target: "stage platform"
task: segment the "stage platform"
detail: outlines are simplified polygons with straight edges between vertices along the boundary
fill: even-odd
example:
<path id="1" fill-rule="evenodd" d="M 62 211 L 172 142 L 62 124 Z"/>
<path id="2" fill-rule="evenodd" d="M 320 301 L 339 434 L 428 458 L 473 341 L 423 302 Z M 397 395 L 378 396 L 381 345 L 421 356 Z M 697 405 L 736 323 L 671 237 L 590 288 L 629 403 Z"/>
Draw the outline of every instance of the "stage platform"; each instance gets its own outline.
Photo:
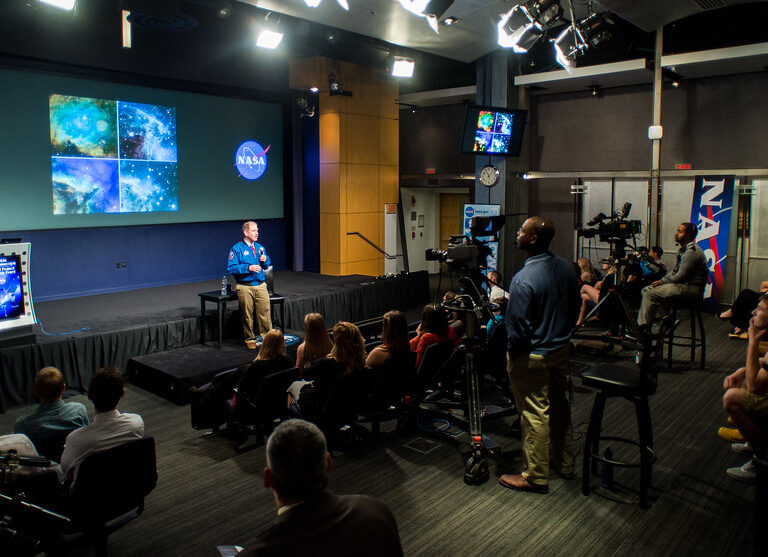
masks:
<path id="1" fill-rule="evenodd" d="M 200 342 L 200 293 L 218 289 L 220 279 L 45 302 L 35 305 L 39 324 L 35 326 L 36 343 L 0 349 L 0 411 L 34 402 L 33 379 L 36 371 L 47 365 L 57 366 L 63 372 L 70 389 L 85 391 L 93 371 L 105 365 L 115 364 L 126 374 L 128 361 L 133 357 L 191 346 Z M 358 321 L 378 316 L 391 309 L 407 310 L 427 303 L 429 295 L 429 277 L 425 271 L 376 280 L 372 277 L 358 276 L 334 277 L 304 272 L 276 271 L 274 291 L 285 297 L 286 331 L 301 332 L 305 313 L 312 312 L 323 314 L 329 326 L 339 320 Z M 230 302 L 225 317 L 226 338 L 230 347 L 240 347 L 241 328 L 237 302 Z M 210 306 L 206 316 L 206 343 L 212 345 L 216 334 L 216 306 Z M 40 325 L 50 334 L 43 334 Z M 73 332 L 83 328 L 88 331 Z"/>

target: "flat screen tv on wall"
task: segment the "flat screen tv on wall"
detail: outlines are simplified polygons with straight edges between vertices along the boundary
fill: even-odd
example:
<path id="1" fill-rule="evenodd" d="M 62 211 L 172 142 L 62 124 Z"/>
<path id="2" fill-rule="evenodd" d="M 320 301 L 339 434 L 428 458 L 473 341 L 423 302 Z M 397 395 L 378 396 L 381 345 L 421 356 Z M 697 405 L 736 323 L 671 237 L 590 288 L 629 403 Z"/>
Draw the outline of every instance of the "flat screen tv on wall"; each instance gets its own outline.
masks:
<path id="1" fill-rule="evenodd" d="M 468 106 L 466 113 L 461 144 L 461 153 L 480 155 L 490 155 L 516 157 L 520 155 L 527 114 L 526 110 L 484 106 Z"/>

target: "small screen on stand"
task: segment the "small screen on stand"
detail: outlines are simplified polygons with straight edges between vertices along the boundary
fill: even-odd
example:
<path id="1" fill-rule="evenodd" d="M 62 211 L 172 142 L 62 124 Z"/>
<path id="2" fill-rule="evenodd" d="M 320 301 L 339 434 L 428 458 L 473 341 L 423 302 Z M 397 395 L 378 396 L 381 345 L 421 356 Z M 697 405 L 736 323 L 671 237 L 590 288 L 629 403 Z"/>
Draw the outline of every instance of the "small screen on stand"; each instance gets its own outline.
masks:
<path id="1" fill-rule="evenodd" d="M 24 315 L 24 299 L 22 286 L 21 257 L 17 255 L 0 255 L 0 322 L 15 319 Z"/>
<path id="2" fill-rule="evenodd" d="M 489 107 L 468 107 L 464 124 L 461 147 L 461 153 L 509 156 L 519 156 L 522 144 L 522 139 L 526 121 L 527 111 L 523 110 Z"/>

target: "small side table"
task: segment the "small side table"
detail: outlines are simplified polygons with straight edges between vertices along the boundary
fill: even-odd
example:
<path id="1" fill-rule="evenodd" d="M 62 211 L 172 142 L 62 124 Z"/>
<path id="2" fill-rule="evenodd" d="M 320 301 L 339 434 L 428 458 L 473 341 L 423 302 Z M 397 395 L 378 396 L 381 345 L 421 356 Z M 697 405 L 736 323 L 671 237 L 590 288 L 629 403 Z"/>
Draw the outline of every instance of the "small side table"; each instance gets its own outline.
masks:
<path id="1" fill-rule="evenodd" d="M 223 336 L 224 324 L 224 318 L 227 302 L 237 300 L 237 293 L 233 292 L 223 295 L 218 290 L 198 294 L 201 301 L 201 308 L 200 343 L 205 344 L 206 314 L 206 302 L 213 302 L 217 304 L 218 341 L 218 349 L 221 349 Z"/>

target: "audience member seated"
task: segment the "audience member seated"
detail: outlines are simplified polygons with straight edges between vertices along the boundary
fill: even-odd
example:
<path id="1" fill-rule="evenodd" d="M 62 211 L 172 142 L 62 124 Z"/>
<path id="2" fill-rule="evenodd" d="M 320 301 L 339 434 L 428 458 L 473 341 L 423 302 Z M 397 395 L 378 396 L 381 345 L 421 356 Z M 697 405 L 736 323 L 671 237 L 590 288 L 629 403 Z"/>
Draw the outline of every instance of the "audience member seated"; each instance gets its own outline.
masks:
<path id="1" fill-rule="evenodd" d="M 577 259 L 577 264 L 579 268 L 579 279 L 581 284 L 594 285 L 599 279 L 598 274 L 592 266 L 589 258 L 583 257 Z"/>
<path id="2" fill-rule="evenodd" d="M 507 298 L 502 297 L 491 300 L 494 303 L 498 305 L 497 309 L 491 311 L 491 317 L 486 325 L 486 338 L 489 340 L 495 327 L 500 324 L 503 325 L 506 313 L 507 303 Z"/>
<path id="3" fill-rule="evenodd" d="M 502 277 L 497 270 L 492 270 L 487 273 L 488 278 L 494 282 L 490 284 L 489 300 L 494 300 L 500 297 L 509 298 L 509 293 L 504 289 L 504 285 Z"/>
<path id="4" fill-rule="evenodd" d="M 693 223 L 685 222 L 679 225 L 675 232 L 675 241 L 680 247 L 677 254 L 677 263 L 673 270 L 660 279 L 653 282 L 642 290 L 642 299 L 637 321 L 643 331 L 648 331 L 658 313 L 668 314 L 670 303 L 678 301 L 695 301 L 700 297 L 707 280 L 708 275 L 707 260 L 702 250 L 695 241 L 698 231 L 697 227 Z"/>
<path id="5" fill-rule="evenodd" d="M 732 327 L 729 336 L 733 338 L 740 338 L 744 339 L 748 338 L 747 331 L 752 314 L 759 301 L 761 294 L 768 292 L 768 281 L 762 281 L 759 292 L 749 289 L 745 289 L 740 292 L 731 308 L 721 313 L 719 317 L 724 320 L 730 320 Z"/>
<path id="6" fill-rule="evenodd" d="M 66 437 L 73 431 L 90 423 L 86 407 L 78 402 L 64 402 L 62 398 L 66 385 L 63 374 L 56 367 L 45 367 L 36 373 L 34 381 L 34 395 L 40 400 L 40 404 L 34 414 L 20 417 L 16 422 L 14 428 L 14 433 L 25 434 L 34 444 L 37 449 L 43 456 L 58 462 L 60 459 Z"/>
<path id="7" fill-rule="evenodd" d="M 0 435 L 0 452 L 4 452 L 13 450 L 20 456 L 33 457 L 40 456 L 31 440 L 24 434 L 9 434 L 5 435 Z"/>
<path id="8" fill-rule="evenodd" d="M 283 331 L 272 329 L 265 334 L 258 355 L 250 364 L 237 384 L 238 390 L 238 397 L 244 397 L 249 400 L 257 393 L 264 378 L 268 375 L 294 367 L 292 359 L 287 355 Z"/>
<path id="9" fill-rule="evenodd" d="M 117 410 L 118 403 L 125 394 L 124 382 L 119 369 L 114 366 L 106 366 L 95 372 L 89 384 L 88 397 L 94 405 L 95 413 L 93 423 L 72 432 L 66 439 L 61 461 L 62 473 L 67 480 L 75 480 L 81 461 L 90 454 L 111 448 L 131 440 L 143 438 L 144 434 L 144 422 L 138 414 L 122 413 Z"/>
<path id="10" fill-rule="evenodd" d="M 347 322 L 338 322 L 333 328 L 332 332 L 334 341 L 331 351 L 327 356 L 316 359 L 304 370 L 302 380 L 294 382 L 288 389 L 288 404 L 296 406 L 302 415 L 306 415 L 307 407 L 302 408 L 301 397 L 308 391 L 301 389 L 311 381 L 311 405 L 323 406 L 331 391 L 342 378 L 355 376 L 365 368 L 366 356 L 363 337 L 355 324 Z M 355 401 L 347 398 L 351 413 Z M 353 381 L 346 381 L 346 387 L 353 387 Z"/>
<path id="11" fill-rule="evenodd" d="M 580 291 L 582 302 L 581 307 L 576 326 L 581 325 L 591 308 L 598 302 L 605 279 L 597 281 L 593 284 L 583 280 L 584 275 L 582 272 L 582 286 Z M 602 266 L 605 273 L 605 278 L 612 276 L 617 269 L 613 266 L 603 263 Z"/>
<path id="12" fill-rule="evenodd" d="M 398 359 L 402 355 L 410 351 L 408 328 L 407 319 L 403 313 L 397 310 L 388 312 L 383 316 L 382 325 L 382 344 L 374 348 L 367 357 L 365 362 L 367 367 L 377 369 L 383 368 L 389 361 Z"/>
<path id="13" fill-rule="evenodd" d="M 329 354 L 333 346 L 333 344 L 328 334 L 325 322 L 321 314 L 317 313 L 310 313 L 305 316 L 304 323 L 305 327 L 304 334 L 304 341 L 298 346 L 297 351 L 296 366 L 301 374 L 306 367 L 316 359 L 324 357 Z"/>
<path id="14" fill-rule="evenodd" d="M 661 258 L 664 252 L 660 246 L 654 246 L 649 249 L 642 246 L 637 248 L 640 259 L 641 278 L 644 286 L 662 278 L 666 275 L 667 271 L 666 265 Z"/>
<path id="15" fill-rule="evenodd" d="M 269 437 L 266 448 L 266 467 L 264 471 L 264 486 L 273 492 L 277 509 L 277 516 L 273 523 L 239 554 L 245 557 L 289 555 L 312 555 L 318 557 L 348 557 L 363 555 L 370 557 L 395 557 L 403 555 L 396 522 L 390 510 L 381 500 L 363 495 L 335 495 L 327 490 L 328 477 L 333 467 L 323 433 L 314 425 L 306 421 L 294 419 L 281 423 Z"/>
<path id="16" fill-rule="evenodd" d="M 724 379 L 723 387 L 727 389 L 723 399 L 724 408 L 738 430 L 723 428 L 717 433 L 722 437 L 732 441 L 746 441 L 746 443 L 734 443 L 731 449 L 740 454 L 751 454 L 765 443 L 768 421 L 768 352 L 761 359 L 759 344 L 761 340 L 768 338 L 768 294 L 763 294 L 754 312 L 748 328 L 748 337 L 749 341 L 746 356 L 746 365 Z M 741 466 L 727 469 L 726 473 L 732 478 L 752 484 L 757 478 L 753 459 Z"/>
<path id="17" fill-rule="evenodd" d="M 425 307 L 422 314 L 422 320 L 417 329 L 417 335 L 410 340 L 410 349 L 417 353 L 416 364 L 417 369 L 420 364 L 424 354 L 428 346 L 449 339 L 449 328 L 448 319 L 446 313 L 443 309 L 430 304 Z"/>

